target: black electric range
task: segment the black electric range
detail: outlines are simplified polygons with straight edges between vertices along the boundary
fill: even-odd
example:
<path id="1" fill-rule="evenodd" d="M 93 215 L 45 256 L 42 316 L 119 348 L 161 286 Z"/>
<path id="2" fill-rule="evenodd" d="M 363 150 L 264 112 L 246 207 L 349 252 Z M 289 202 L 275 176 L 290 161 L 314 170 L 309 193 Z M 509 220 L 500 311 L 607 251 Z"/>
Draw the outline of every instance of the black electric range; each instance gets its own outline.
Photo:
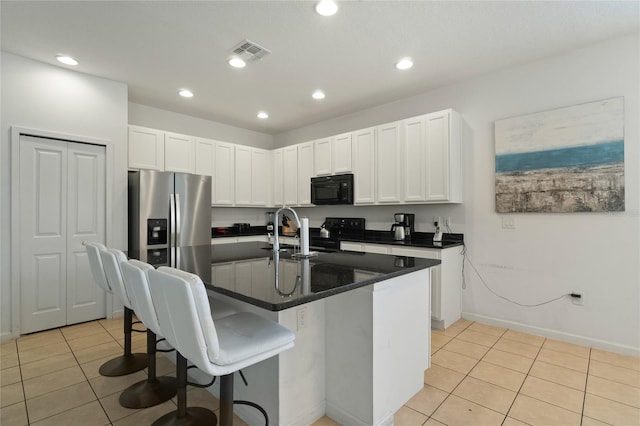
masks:
<path id="1" fill-rule="evenodd" d="M 314 236 L 310 237 L 310 246 L 312 250 L 333 251 L 340 251 L 340 239 L 351 238 L 355 238 L 360 239 L 364 237 L 365 233 L 365 218 L 347 218 L 327 217 L 322 225 L 325 228 L 329 231 L 329 237 L 325 238 L 318 236 Z"/>

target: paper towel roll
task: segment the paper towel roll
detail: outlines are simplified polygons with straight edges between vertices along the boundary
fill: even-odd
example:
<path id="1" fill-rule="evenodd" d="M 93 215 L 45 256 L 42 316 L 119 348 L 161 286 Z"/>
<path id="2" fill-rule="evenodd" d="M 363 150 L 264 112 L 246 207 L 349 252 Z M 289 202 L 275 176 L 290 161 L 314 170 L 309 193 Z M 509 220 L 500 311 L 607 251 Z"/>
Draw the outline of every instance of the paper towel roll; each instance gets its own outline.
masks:
<path id="1" fill-rule="evenodd" d="M 300 229 L 301 255 L 309 255 L 309 219 L 305 217 L 300 219 L 301 226 Z"/>

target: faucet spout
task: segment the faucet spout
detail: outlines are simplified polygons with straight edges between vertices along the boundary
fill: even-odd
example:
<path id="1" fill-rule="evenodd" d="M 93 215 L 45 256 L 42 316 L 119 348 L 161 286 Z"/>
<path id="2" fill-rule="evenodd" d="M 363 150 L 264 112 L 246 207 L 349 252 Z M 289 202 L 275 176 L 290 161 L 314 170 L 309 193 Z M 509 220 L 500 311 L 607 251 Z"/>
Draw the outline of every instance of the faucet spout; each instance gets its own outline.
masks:
<path id="1" fill-rule="evenodd" d="M 280 214 L 284 211 L 289 211 L 292 215 L 295 223 L 299 230 L 301 225 L 299 218 L 297 214 L 293 209 L 289 207 L 283 206 L 276 211 L 274 215 L 274 225 L 275 229 L 274 230 L 273 249 L 274 253 L 278 253 L 280 248 L 279 247 L 279 237 L 278 228 L 279 218 Z"/>

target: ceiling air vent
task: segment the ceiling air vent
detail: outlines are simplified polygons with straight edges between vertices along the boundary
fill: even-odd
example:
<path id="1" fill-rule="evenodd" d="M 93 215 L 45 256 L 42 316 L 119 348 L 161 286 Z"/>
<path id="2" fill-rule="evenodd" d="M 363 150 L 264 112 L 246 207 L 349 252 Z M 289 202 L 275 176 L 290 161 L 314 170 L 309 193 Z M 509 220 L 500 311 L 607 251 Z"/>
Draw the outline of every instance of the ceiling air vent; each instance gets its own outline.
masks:
<path id="1" fill-rule="evenodd" d="M 271 51 L 255 43 L 248 40 L 243 40 L 232 49 L 233 54 L 244 60 L 246 62 L 250 62 L 258 60 L 271 53 Z"/>

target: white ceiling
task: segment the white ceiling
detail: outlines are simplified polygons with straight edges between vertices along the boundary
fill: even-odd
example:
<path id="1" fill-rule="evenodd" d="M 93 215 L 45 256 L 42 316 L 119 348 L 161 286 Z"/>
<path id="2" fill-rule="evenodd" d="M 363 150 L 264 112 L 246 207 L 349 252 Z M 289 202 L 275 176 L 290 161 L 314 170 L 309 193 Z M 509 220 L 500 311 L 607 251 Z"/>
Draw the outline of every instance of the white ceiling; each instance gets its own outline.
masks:
<path id="1" fill-rule="evenodd" d="M 485 73 L 517 65 L 607 39 L 639 31 L 640 1 L 568 1 L 552 2 L 530 1 L 495 2 L 473 1 L 340 1 L 338 14 L 329 18 L 316 15 L 312 1 L 13 1 L 1 0 L 1 50 L 57 65 L 55 54 L 65 53 L 76 57 L 81 63 L 75 70 L 128 83 L 129 101 L 271 134 L 275 134 L 416 94 Z M 231 48 L 244 39 L 248 39 L 271 50 L 272 54 L 239 70 L 230 68 L 226 62 Z M 394 63 L 402 56 L 412 56 L 415 62 L 414 69 L 401 72 L 394 68 Z M 187 100 L 178 96 L 176 91 L 183 86 L 194 90 L 195 97 Z M 320 87 L 328 95 L 323 101 L 312 100 L 311 93 Z M 270 113 L 269 120 L 256 119 L 258 109 Z"/>

